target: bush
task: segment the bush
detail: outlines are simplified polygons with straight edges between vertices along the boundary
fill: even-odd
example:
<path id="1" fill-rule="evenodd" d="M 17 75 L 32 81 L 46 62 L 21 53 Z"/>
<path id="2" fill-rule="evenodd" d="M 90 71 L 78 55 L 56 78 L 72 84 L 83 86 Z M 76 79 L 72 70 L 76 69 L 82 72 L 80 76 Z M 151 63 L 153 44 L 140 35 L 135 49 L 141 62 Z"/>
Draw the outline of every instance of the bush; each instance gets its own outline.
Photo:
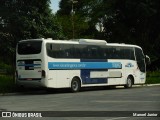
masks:
<path id="1" fill-rule="evenodd" d="M 13 78 L 13 76 L 1 75 L 0 76 L 0 93 L 3 93 L 14 92 L 16 88 L 15 86 L 15 82 Z"/>
<path id="2" fill-rule="evenodd" d="M 3 64 L 5 63 L 0 63 L 0 75 L 1 73 L 9 75 L 13 75 L 14 71 L 14 69 L 11 65 Z"/>
<path id="3" fill-rule="evenodd" d="M 160 71 L 154 71 L 152 72 L 147 72 L 147 75 L 146 84 L 153 84 L 160 83 Z"/>

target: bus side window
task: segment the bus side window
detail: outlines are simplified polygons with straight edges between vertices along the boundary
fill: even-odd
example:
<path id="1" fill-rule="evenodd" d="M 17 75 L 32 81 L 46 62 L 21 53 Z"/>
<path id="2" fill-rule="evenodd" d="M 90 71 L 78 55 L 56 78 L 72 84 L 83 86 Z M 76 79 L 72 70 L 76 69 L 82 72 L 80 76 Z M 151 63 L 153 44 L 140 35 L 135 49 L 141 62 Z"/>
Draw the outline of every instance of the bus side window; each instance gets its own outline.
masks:
<path id="1" fill-rule="evenodd" d="M 60 45 L 61 53 L 61 58 L 70 58 L 70 51 L 69 47 L 71 47 L 67 44 L 62 44 Z"/>
<path id="2" fill-rule="evenodd" d="M 53 49 L 52 48 L 52 44 L 49 43 L 46 45 L 47 49 L 47 55 L 51 57 L 54 57 Z"/>
<path id="3" fill-rule="evenodd" d="M 116 59 L 117 57 L 116 53 L 116 49 L 113 47 L 109 50 L 111 50 L 111 54 L 110 54 L 112 59 Z"/>
<path id="4" fill-rule="evenodd" d="M 55 58 L 60 58 L 61 56 L 60 52 L 62 51 L 60 51 L 61 47 L 60 49 L 60 44 L 54 44 L 54 52 L 55 56 L 54 54 Z"/>
<path id="5" fill-rule="evenodd" d="M 99 53 L 98 52 L 98 48 L 95 46 L 91 46 L 89 47 L 90 51 L 89 49 L 90 53 L 88 54 L 90 54 L 90 58 L 93 59 L 98 59 Z"/>
<path id="6" fill-rule="evenodd" d="M 80 58 L 81 54 L 81 53 L 80 49 L 75 47 L 74 50 L 75 48 L 75 58 L 78 58 L 76 59 Z"/>

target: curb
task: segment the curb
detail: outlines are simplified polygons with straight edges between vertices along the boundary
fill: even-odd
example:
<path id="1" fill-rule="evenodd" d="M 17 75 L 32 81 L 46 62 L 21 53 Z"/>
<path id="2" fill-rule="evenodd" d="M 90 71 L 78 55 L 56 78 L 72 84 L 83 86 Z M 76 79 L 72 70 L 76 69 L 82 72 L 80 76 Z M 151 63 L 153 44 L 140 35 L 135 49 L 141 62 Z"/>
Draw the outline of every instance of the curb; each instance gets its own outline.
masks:
<path id="1" fill-rule="evenodd" d="M 139 87 L 144 86 L 145 87 L 156 86 L 160 86 L 160 82 L 159 84 L 146 84 L 134 85 L 131 87 Z M 116 88 L 124 88 L 124 86 L 116 86 Z"/>
<path id="2" fill-rule="evenodd" d="M 159 86 L 160 84 L 145 84 L 142 86 Z"/>
<path id="3" fill-rule="evenodd" d="M 17 95 L 21 93 L 0 93 L 0 96 L 6 96 L 13 95 Z"/>

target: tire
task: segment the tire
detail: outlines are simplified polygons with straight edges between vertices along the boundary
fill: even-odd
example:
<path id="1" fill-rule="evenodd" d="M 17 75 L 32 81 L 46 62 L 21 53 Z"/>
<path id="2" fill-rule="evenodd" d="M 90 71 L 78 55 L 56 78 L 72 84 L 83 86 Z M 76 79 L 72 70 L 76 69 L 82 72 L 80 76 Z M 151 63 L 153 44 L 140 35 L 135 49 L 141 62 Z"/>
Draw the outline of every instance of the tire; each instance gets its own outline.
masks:
<path id="1" fill-rule="evenodd" d="M 128 76 L 126 85 L 123 87 L 128 88 L 132 88 L 133 82 L 133 81 L 132 77 Z"/>
<path id="2" fill-rule="evenodd" d="M 72 92 L 76 92 L 80 91 L 81 85 L 80 80 L 77 78 L 73 78 L 71 84 L 71 90 Z"/>

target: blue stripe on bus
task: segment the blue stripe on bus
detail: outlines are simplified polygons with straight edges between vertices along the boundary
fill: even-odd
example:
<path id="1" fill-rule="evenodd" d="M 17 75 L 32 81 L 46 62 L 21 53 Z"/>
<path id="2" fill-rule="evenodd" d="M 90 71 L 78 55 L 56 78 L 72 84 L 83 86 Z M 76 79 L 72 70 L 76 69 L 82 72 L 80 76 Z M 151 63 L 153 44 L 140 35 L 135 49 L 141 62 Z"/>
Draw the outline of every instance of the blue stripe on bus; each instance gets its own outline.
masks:
<path id="1" fill-rule="evenodd" d="M 121 63 L 119 62 L 90 62 L 86 61 L 88 62 L 48 62 L 48 69 L 121 69 L 122 67 Z"/>
<path id="2" fill-rule="evenodd" d="M 42 64 L 18 64 L 18 66 L 40 66 Z"/>

